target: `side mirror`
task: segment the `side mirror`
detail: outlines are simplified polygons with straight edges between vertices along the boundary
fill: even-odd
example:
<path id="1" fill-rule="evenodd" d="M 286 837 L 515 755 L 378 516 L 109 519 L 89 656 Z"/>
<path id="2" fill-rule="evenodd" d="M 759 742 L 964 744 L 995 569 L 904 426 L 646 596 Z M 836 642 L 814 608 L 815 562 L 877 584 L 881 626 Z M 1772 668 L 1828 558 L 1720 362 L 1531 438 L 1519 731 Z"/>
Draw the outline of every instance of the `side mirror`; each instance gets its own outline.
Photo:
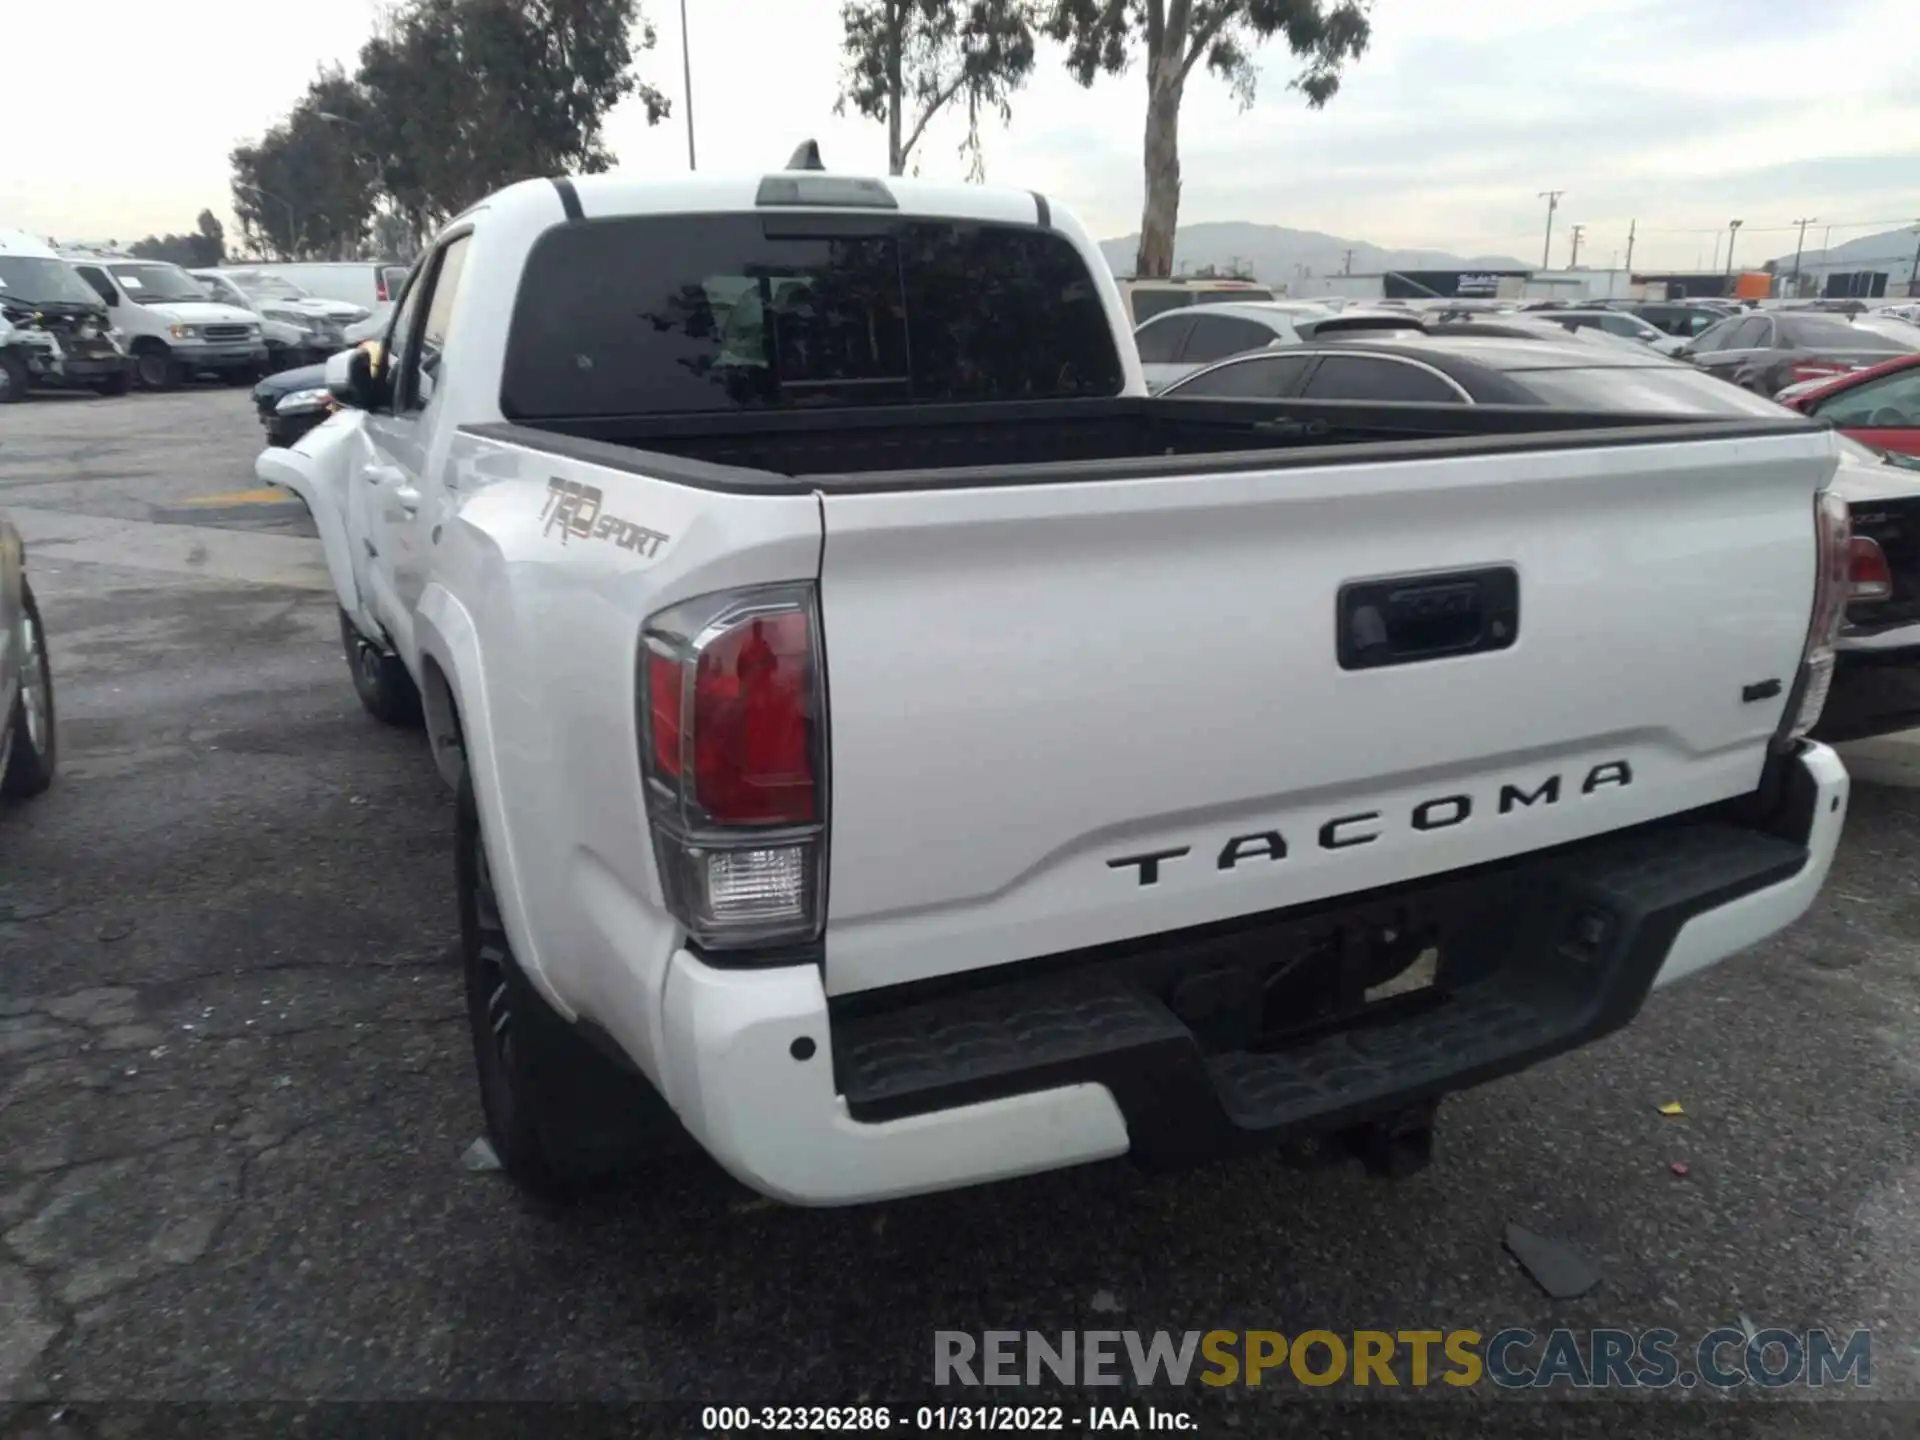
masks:
<path id="1" fill-rule="evenodd" d="M 375 371 L 371 354 L 362 346 L 330 355 L 324 366 L 324 386 L 335 400 L 344 406 L 365 410 L 378 408 L 384 402 L 385 392 L 382 379 Z"/>

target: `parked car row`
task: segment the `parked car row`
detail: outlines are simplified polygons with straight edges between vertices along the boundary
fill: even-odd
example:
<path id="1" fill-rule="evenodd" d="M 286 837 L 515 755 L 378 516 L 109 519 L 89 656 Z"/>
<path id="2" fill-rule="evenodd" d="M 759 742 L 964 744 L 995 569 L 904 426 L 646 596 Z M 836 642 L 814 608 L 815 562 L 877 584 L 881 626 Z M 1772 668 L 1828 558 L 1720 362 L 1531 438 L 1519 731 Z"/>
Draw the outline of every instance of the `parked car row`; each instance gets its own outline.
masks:
<path id="1" fill-rule="evenodd" d="M 406 267 L 374 262 L 286 265 L 265 263 L 188 271 L 175 264 L 84 248 L 58 249 L 25 232 L 0 231 L 0 403 L 23 400 L 33 388 L 90 389 L 105 395 L 123 394 L 134 384 L 149 390 L 169 390 L 199 375 L 249 380 L 322 359 L 356 342 L 361 326 L 388 308 Z M 325 287 L 317 293 L 302 277 Z"/>
<path id="2" fill-rule="evenodd" d="M 1584 411 L 1729 417 L 1779 415 L 1783 407 L 1752 384 L 1733 383 L 1729 366 L 1691 365 L 1670 356 L 1689 347 L 1628 340 L 1618 328 L 1579 326 L 1580 311 L 1432 310 L 1394 326 L 1354 316 L 1357 325 L 1301 324 L 1303 317 L 1255 302 L 1158 317 L 1135 332 L 1143 369 L 1162 397 L 1551 407 Z M 1831 421 L 1850 437 L 1834 485 L 1853 515 L 1849 599 L 1831 694 L 1817 734 L 1829 740 L 1854 740 L 1920 724 L 1920 540 L 1920 467 L 1920 354 L 1906 354 L 1857 373 L 1819 369 L 1822 379 L 1795 400 L 1794 408 Z M 1855 353 L 1837 345 L 1840 338 L 1871 345 L 1874 334 L 1830 313 L 1780 315 L 1770 337 L 1827 358 Z M 1192 363 L 1197 350 L 1209 353 L 1235 338 L 1250 342 L 1204 363 Z M 1171 363 L 1159 359 L 1176 335 L 1183 347 Z M 1726 322 L 1740 328 L 1760 317 L 1750 314 Z M 1256 332 L 1246 326 L 1268 309 Z"/>

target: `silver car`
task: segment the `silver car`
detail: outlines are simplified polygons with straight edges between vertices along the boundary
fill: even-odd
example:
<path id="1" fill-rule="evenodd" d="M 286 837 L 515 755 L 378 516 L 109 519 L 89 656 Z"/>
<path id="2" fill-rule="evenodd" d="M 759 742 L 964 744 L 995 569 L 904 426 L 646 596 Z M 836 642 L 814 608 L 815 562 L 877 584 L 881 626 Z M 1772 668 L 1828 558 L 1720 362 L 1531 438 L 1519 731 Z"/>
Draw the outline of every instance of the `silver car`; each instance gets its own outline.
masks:
<path id="1" fill-rule="evenodd" d="M 0 519 L 0 717 L 0 795 L 10 799 L 32 796 L 46 790 L 53 780 L 56 755 L 54 694 L 44 634 L 35 600 L 26 580 L 24 546 L 17 529 Z"/>

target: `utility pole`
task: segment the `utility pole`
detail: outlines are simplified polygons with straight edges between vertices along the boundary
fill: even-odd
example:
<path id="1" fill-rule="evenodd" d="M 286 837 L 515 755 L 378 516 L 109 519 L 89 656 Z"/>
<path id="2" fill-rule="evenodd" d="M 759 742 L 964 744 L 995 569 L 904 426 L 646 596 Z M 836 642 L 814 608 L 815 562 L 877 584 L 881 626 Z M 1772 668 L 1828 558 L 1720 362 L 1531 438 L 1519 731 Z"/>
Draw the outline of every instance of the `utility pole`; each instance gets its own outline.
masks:
<path id="1" fill-rule="evenodd" d="M 1353 249 L 1349 248 L 1344 251 L 1344 257 L 1342 275 L 1351 275 L 1351 264 L 1354 252 Z"/>
<path id="2" fill-rule="evenodd" d="M 1920 297 L 1920 221 L 1915 225 L 1916 243 L 1916 248 L 1912 272 L 1909 283 L 1909 296 Z"/>
<path id="3" fill-rule="evenodd" d="M 686 109 L 687 142 L 690 171 L 696 170 L 693 107 L 691 87 L 690 52 L 690 37 L 688 32 L 686 0 L 680 0 L 680 16 L 682 24 L 683 75 Z"/>
<path id="4" fill-rule="evenodd" d="M 1791 298 L 1799 298 L 1799 282 L 1806 229 L 1810 224 L 1818 223 L 1818 217 L 1809 217 L 1792 222 L 1798 229 L 1798 239 L 1789 290 Z"/>
<path id="5" fill-rule="evenodd" d="M 1561 190 L 1551 190 L 1544 192 L 1538 192 L 1536 198 L 1545 198 L 1548 203 L 1542 265 L 1542 271 L 1550 269 L 1550 252 L 1553 217 L 1560 199 L 1565 192 Z"/>
<path id="6" fill-rule="evenodd" d="M 1740 219 L 1730 220 L 1725 275 L 1730 281 L 1733 271 L 1733 252 L 1738 230 L 1744 222 Z"/>
<path id="7" fill-rule="evenodd" d="M 1631 288 L 1632 280 L 1632 260 L 1635 243 L 1635 235 L 1637 227 L 1637 220 L 1630 220 L 1630 227 L 1626 245 L 1625 268 L 1627 275 L 1627 283 Z"/>
<path id="8" fill-rule="evenodd" d="M 1576 224 L 1572 226 L 1571 251 L 1568 270 L 1577 269 L 1580 246 L 1586 227 L 1582 224 Z"/>

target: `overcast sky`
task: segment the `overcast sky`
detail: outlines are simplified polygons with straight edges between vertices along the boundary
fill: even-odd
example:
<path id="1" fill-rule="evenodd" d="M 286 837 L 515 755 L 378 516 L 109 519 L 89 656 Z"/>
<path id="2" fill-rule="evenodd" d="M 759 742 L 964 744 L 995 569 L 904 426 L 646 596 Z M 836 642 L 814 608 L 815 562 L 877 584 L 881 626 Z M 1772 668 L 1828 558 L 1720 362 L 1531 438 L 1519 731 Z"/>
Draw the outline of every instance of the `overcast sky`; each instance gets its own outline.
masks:
<path id="1" fill-rule="evenodd" d="M 1791 220 L 1813 215 L 1809 247 L 1833 224 L 1833 242 L 1920 219 L 1920 56 L 1912 0 L 1375 0 L 1375 44 L 1325 112 L 1311 112 L 1284 85 L 1293 70 L 1283 46 L 1266 52 L 1268 81 L 1259 104 L 1243 115 L 1217 82 L 1197 76 L 1182 115 L 1183 221 L 1246 219 L 1386 244 L 1539 257 L 1546 188 L 1564 189 L 1553 259 L 1564 264 L 1567 225 L 1586 225 L 1585 260 L 1603 265 L 1623 250 L 1629 219 L 1640 222 L 1635 267 L 1703 265 L 1729 218 L 1742 217 L 1741 260 L 1792 250 Z M 0 223 L 71 239 L 121 239 L 188 227 L 204 205 L 228 220 L 227 151 L 273 124 L 324 60 L 348 63 L 370 31 L 380 0 L 104 0 L 77 13 L 52 0 L 7 6 L 4 158 L 0 158 Z M 700 168 L 755 171 L 780 165 L 800 138 L 818 137 L 830 168 L 882 172 L 884 129 L 831 113 L 839 81 L 839 0 L 689 0 L 696 138 Z M 986 140 L 989 181 L 1044 190 L 1105 238 L 1137 230 L 1145 79 L 1138 70 L 1080 90 L 1048 48 L 1007 129 L 992 121 Z M 687 164 L 678 5 L 647 0 L 660 42 L 638 65 L 676 100 L 673 120 L 653 130 L 626 108 L 610 119 L 608 139 L 625 169 L 673 173 Z M 924 174 L 963 176 L 956 119 L 921 142 Z"/>

